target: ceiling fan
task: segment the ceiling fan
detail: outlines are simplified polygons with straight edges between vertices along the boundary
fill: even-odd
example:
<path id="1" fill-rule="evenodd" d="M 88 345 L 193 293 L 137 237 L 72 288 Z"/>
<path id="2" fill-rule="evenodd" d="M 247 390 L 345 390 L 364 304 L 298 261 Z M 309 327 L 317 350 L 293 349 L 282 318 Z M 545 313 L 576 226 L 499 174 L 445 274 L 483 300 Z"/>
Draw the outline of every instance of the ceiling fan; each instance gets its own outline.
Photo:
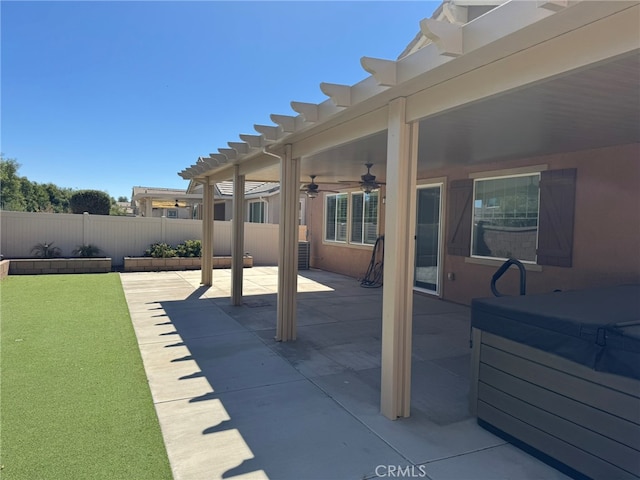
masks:
<path id="1" fill-rule="evenodd" d="M 320 192 L 324 192 L 339 193 L 332 190 L 320 190 L 318 185 L 315 181 L 316 175 L 310 175 L 311 181 L 310 183 L 302 186 L 301 189 L 302 192 L 306 193 L 307 197 L 312 198 L 316 198 Z"/>
<path id="2" fill-rule="evenodd" d="M 370 193 L 374 190 L 378 189 L 381 185 L 385 185 L 385 183 L 376 181 L 376 176 L 371 174 L 370 170 L 374 164 L 371 163 L 365 163 L 367 170 L 366 174 L 361 175 L 361 181 L 356 182 L 352 181 L 342 181 L 339 183 L 348 183 L 352 184 L 355 183 L 359 184 L 363 192 Z"/>

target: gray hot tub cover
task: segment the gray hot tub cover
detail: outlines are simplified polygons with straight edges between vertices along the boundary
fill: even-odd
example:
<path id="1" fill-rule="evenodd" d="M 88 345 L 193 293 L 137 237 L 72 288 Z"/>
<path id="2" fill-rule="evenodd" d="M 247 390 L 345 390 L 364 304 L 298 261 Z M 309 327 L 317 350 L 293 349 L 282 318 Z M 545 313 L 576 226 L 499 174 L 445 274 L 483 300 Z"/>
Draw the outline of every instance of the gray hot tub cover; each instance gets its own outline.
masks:
<path id="1" fill-rule="evenodd" d="M 636 284 L 602 288 L 520 296 L 473 299 L 471 313 L 472 326 L 485 331 L 555 354 L 599 371 L 640 379 L 640 286 Z"/>

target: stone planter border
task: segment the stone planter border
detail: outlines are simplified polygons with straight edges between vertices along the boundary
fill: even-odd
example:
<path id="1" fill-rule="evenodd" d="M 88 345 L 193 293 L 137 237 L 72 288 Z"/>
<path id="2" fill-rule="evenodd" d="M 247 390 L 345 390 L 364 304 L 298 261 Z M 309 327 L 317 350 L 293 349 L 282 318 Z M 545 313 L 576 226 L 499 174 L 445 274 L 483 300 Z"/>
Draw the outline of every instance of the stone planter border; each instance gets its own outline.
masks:
<path id="1" fill-rule="evenodd" d="M 197 257 L 176 257 L 164 258 L 142 257 L 124 257 L 124 272 L 151 271 L 197 270 L 201 268 L 201 258 Z M 232 256 L 217 256 L 213 258 L 213 269 L 226 268 L 231 268 Z M 243 256 L 243 266 L 250 269 L 253 265 L 253 256 Z"/>
<path id="2" fill-rule="evenodd" d="M 0 263 L 0 281 L 8 276 L 9 272 L 10 261 L 8 260 L 1 260 Z"/>
<path id="3" fill-rule="evenodd" d="M 63 258 L 41 259 L 15 259 L 5 260 L 9 263 L 8 270 L 8 275 L 27 275 L 50 274 L 89 273 L 109 273 L 112 269 L 112 262 L 111 258 Z"/>

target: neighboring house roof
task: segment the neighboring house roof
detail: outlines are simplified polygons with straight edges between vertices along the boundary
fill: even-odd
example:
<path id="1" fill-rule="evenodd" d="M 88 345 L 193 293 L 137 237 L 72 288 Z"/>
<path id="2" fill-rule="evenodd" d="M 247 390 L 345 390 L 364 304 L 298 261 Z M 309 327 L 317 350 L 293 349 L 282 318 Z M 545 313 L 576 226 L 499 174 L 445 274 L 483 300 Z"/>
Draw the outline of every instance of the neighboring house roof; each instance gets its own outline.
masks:
<path id="1" fill-rule="evenodd" d="M 127 214 L 132 213 L 133 213 L 133 210 L 131 202 L 127 202 L 129 201 L 125 202 L 116 202 L 116 205 L 121 208 L 124 209 Z"/>
<path id="2" fill-rule="evenodd" d="M 175 189 L 139 186 L 134 186 L 132 192 L 132 197 L 131 199 L 132 203 L 143 198 L 151 197 L 155 199 L 178 199 L 178 198 L 183 200 L 188 199 L 197 199 L 201 197 L 201 195 L 188 194 L 187 191 L 183 189 Z"/>
<path id="3" fill-rule="evenodd" d="M 147 197 L 151 197 L 155 199 L 181 199 L 179 200 L 191 199 L 198 200 L 202 198 L 202 184 L 192 184 L 187 190 L 137 186 L 133 187 L 132 202 Z M 273 182 L 263 182 L 247 181 L 245 184 L 245 198 L 252 199 L 250 198 L 266 197 L 279 193 L 280 187 L 279 183 Z M 231 199 L 233 196 L 233 181 L 223 181 L 215 184 L 215 189 L 214 198 L 221 199 Z"/>
<path id="4" fill-rule="evenodd" d="M 280 187 L 279 183 L 271 182 L 261 182 L 247 181 L 245 184 L 245 197 L 268 196 L 279 193 Z M 234 182 L 230 181 L 224 181 L 222 182 L 216 183 L 216 190 L 218 194 L 213 197 L 219 196 L 224 198 L 226 197 L 231 198 L 233 195 Z"/>

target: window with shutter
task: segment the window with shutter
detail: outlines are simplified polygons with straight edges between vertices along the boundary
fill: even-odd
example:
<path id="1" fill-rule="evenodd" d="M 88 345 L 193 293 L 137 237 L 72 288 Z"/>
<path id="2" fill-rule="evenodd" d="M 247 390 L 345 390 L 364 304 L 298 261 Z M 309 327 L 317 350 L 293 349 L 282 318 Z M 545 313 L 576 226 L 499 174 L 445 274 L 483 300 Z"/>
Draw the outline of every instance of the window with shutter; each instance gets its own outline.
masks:
<path id="1" fill-rule="evenodd" d="M 475 257 L 504 259 L 515 258 L 524 262 L 535 263 L 538 227 L 539 203 L 539 173 L 535 173 L 478 179 L 474 182 L 472 236 L 471 255 Z"/>
<path id="2" fill-rule="evenodd" d="M 565 267 L 572 267 L 573 236 L 575 200 L 576 169 L 545 170 L 540 173 L 460 180 L 450 182 L 447 248 L 448 255 L 470 256 L 501 259 L 516 258 L 526 262 Z"/>

